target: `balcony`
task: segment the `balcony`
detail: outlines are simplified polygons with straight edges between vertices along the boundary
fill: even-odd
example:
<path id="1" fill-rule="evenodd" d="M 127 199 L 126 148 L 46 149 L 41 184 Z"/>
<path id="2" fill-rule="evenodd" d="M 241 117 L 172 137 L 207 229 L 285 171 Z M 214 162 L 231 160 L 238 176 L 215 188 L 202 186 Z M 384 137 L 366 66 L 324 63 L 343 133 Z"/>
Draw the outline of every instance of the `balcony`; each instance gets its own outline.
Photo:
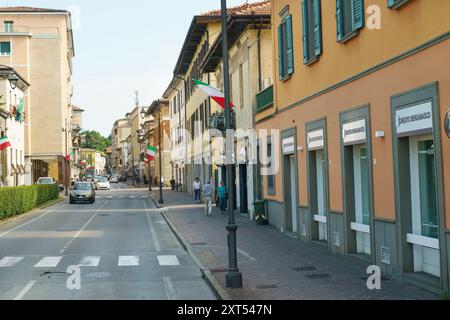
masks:
<path id="1" fill-rule="evenodd" d="M 272 106 L 274 101 L 274 96 L 273 85 L 269 87 L 260 92 L 256 95 L 257 104 L 256 111 L 259 112 L 264 110 Z"/>
<path id="2" fill-rule="evenodd" d="M 31 35 L 30 28 L 26 26 L 6 25 L 1 25 L 0 28 L 0 35 L 4 36 L 5 35 L 10 35 L 8 36 L 15 35 Z"/>

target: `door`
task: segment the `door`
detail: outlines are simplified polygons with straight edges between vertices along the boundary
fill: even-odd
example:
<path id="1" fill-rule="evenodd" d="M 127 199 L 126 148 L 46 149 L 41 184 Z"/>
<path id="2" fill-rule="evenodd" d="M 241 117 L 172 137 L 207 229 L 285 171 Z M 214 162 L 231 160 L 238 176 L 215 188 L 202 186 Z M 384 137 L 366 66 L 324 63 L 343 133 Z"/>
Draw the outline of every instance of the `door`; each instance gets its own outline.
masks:
<path id="1" fill-rule="evenodd" d="M 355 197 L 354 205 L 355 203 L 355 222 L 352 223 L 352 228 L 356 233 L 356 237 L 357 253 L 363 253 L 369 255 L 371 254 L 370 233 L 370 191 L 369 170 L 370 166 L 368 156 L 367 145 L 355 145 L 353 149 L 354 187 Z"/>
<path id="2" fill-rule="evenodd" d="M 325 159 L 323 150 L 318 150 L 320 151 L 316 151 L 316 178 L 317 184 L 316 182 L 317 188 L 317 213 L 315 218 L 318 222 L 319 230 L 319 241 L 327 241 L 328 239 L 325 202 L 325 184 L 324 163 Z"/>
<path id="3" fill-rule="evenodd" d="M 297 233 L 298 231 L 298 226 L 297 211 L 298 213 L 297 204 L 297 181 L 296 170 L 297 166 L 296 162 L 296 158 L 295 156 L 291 156 L 289 160 L 290 166 L 290 197 L 291 201 L 292 227 L 292 232 Z"/>
<path id="4" fill-rule="evenodd" d="M 410 137 L 410 149 L 411 193 L 412 234 L 408 235 L 409 242 L 413 245 L 414 272 L 424 272 L 435 276 L 440 277 L 439 232 L 439 226 L 436 196 L 436 170 L 435 163 L 434 142 L 431 135 L 426 136 Z"/>

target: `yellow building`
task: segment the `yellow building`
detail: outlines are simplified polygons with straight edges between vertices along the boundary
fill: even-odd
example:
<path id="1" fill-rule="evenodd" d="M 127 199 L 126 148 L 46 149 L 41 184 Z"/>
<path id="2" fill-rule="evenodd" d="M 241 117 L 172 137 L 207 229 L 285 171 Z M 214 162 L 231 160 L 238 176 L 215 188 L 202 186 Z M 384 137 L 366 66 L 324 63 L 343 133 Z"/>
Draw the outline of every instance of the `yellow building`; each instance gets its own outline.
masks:
<path id="1" fill-rule="evenodd" d="M 26 95 L 25 153 L 27 165 L 32 164 L 33 182 L 42 176 L 50 176 L 61 183 L 65 183 L 69 179 L 70 166 L 65 157 L 71 153 L 71 136 L 70 111 L 72 92 L 72 59 L 74 55 L 74 50 L 70 12 L 62 10 L 55 10 L 24 7 L 0 7 L 0 64 L 8 65 L 16 69 L 32 85 Z"/>
<path id="2" fill-rule="evenodd" d="M 419 285 L 440 292 L 449 291 L 450 209 L 449 204 L 450 176 L 449 172 L 450 146 L 444 123 L 450 103 L 450 74 L 447 61 L 450 54 L 450 2 L 445 0 L 382 0 L 362 1 L 273 0 L 272 5 L 274 68 L 274 104 L 256 115 L 257 129 L 280 129 L 265 140 L 271 160 L 279 164 L 280 169 L 265 177 L 263 185 L 268 205 L 270 223 L 284 232 L 291 233 L 300 239 L 320 244 L 337 253 L 354 256 L 381 267 L 384 272 L 410 280 Z"/>

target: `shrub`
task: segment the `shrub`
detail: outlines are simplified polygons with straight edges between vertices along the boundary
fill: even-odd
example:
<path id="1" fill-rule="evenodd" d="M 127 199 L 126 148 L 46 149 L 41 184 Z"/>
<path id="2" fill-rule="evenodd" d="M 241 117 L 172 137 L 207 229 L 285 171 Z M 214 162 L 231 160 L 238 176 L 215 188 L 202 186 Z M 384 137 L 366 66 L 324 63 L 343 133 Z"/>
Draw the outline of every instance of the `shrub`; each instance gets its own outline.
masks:
<path id="1" fill-rule="evenodd" d="M 34 186 L 5 188 L 0 188 L 0 220 L 6 218 L 25 213 L 49 201 L 58 199 L 59 195 L 59 187 L 56 185 L 32 185 Z"/>

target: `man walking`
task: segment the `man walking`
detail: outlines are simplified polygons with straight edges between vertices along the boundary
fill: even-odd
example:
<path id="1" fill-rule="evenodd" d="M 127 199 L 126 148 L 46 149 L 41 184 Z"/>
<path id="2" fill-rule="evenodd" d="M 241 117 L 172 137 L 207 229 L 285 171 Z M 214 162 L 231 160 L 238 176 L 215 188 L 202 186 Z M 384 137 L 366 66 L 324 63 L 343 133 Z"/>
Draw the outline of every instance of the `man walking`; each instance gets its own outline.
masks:
<path id="1" fill-rule="evenodd" d="M 212 214 L 212 201 L 213 187 L 208 180 L 205 185 L 203 187 L 204 198 L 205 206 L 205 212 L 207 216 L 211 216 Z"/>
<path id="2" fill-rule="evenodd" d="M 219 187 L 218 190 L 219 205 L 221 213 L 222 214 L 226 213 L 227 205 L 227 189 L 224 183 L 225 182 L 221 182 Z"/>
<path id="3" fill-rule="evenodd" d="M 194 179 L 193 186 L 195 198 L 195 201 L 199 201 L 197 202 L 201 203 L 201 199 L 200 197 L 202 186 L 199 178 L 198 177 Z"/>

